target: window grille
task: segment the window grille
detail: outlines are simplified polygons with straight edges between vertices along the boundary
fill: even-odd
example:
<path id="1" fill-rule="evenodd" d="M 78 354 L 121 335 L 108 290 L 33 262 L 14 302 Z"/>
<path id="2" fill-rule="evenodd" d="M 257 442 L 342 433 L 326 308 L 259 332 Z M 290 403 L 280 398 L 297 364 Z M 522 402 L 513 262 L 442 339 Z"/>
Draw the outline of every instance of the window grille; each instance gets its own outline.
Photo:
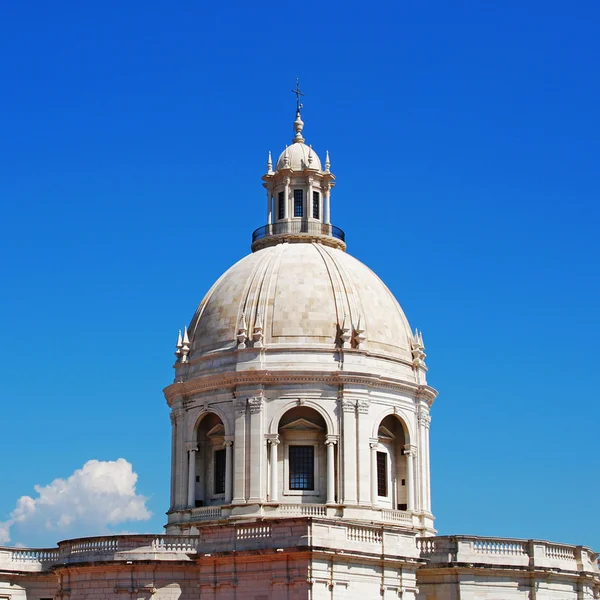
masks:
<path id="1" fill-rule="evenodd" d="M 225 475 L 226 451 L 224 449 L 215 451 L 214 456 L 214 494 L 221 494 L 225 493 Z"/>
<path id="2" fill-rule="evenodd" d="M 289 490 L 314 490 L 314 446 L 304 446 L 294 445 L 289 447 Z"/>
<path id="3" fill-rule="evenodd" d="M 294 192 L 294 217 L 303 217 L 303 190 L 297 188 Z"/>
<path id="4" fill-rule="evenodd" d="M 278 217 L 279 219 L 283 219 L 285 215 L 285 197 L 284 192 L 279 192 L 278 195 Z"/>
<path id="5" fill-rule="evenodd" d="M 320 196 L 319 192 L 313 192 L 313 218 L 318 219 L 320 218 Z"/>
<path id="6" fill-rule="evenodd" d="M 384 452 L 377 452 L 377 484 L 378 496 L 387 497 L 387 454 Z"/>

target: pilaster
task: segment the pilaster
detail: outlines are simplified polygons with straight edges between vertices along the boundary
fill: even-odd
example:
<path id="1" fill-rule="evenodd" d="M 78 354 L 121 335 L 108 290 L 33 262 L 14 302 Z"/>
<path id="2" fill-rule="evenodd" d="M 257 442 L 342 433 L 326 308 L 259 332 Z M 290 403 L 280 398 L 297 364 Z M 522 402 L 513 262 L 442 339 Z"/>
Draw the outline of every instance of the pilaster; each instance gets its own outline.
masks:
<path id="1" fill-rule="evenodd" d="M 244 504 L 246 501 L 246 437 L 247 405 L 247 398 L 238 396 L 234 393 L 234 442 L 233 451 L 234 455 L 233 460 L 233 495 L 232 504 Z"/>
<path id="2" fill-rule="evenodd" d="M 264 436 L 264 406 L 265 402 L 262 393 L 248 399 L 250 450 L 250 463 L 249 494 L 248 503 L 258 503 L 264 501 L 264 491 L 265 489 L 264 480 L 266 468 L 266 444 Z"/>
<path id="3" fill-rule="evenodd" d="M 342 421 L 342 428 L 343 436 L 342 441 L 343 463 L 343 504 L 356 505 L 358 501 L 357 490 L 357 445 L 356 400 L 341 397 L 340 402 Z"/>

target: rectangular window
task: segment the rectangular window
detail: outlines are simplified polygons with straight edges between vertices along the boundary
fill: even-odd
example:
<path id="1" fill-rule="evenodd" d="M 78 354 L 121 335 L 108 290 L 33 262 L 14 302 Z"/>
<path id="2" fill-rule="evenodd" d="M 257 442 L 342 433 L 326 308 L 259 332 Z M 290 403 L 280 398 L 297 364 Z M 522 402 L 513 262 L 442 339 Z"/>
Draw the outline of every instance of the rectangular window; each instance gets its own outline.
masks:
<path id="1" fill-rule="evenodd" d="M 314 446 L 302 446 L 294 445 L 289 447 L 289 490 L 314 490 Z"/>
<path id="2" fill-rule="evenodd" d="M 320 196 L 319 192 L 313 192 L 313 218 L 318 219 L 320 218 Z"/>
<path id="3" fill-rule="evenodd" d="M 224 449 L 215 451 L 214 456 L 214 494 L 221 494 L 225 493 L 225 473 L 226 451 Z"/>
<path id="4" fill-rule="evenodd" d="M 279 192 L 278 197 L 278 217 L 279 219 L 283 219 L 285 214 L 285 201 L 284 192 Z"/>
<path id="5" fill-rule="evenodd" d="M 378 496 L 385 497 L 387 496 L 387 454 L 384 452 L 377 452 L 377 484 Z"/>
<path id="6" fill-rule="evenodd" d="M 297 188 L 294 192 L 294 217 L 303 217 L 303 190 Z"/>

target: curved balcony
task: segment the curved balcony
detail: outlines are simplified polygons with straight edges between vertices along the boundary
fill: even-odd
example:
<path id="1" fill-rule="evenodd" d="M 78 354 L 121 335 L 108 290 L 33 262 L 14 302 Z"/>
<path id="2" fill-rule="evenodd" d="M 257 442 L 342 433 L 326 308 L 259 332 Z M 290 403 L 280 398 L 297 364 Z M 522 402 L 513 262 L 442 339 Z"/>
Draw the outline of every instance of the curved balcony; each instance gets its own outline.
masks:
<path id="1" fill-rule="evenodd" d="M 252 252 L 264 247 L 274 245 L 284 240 L 293 242 L 316 241 L 345 250 L 345 232 L 338 227 L 315 220 L 303 219 L 292 219 L 290 220 L 280 221 L 257 228 L 252 235 Z"/>

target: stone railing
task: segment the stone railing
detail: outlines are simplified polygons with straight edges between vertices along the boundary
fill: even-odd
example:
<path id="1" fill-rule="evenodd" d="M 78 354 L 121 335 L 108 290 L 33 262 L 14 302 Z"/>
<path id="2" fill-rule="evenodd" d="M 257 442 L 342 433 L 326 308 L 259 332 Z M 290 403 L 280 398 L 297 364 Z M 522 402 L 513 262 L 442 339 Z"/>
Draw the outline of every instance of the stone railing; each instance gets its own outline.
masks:
<path id="1" fill-rule="evenodd" d="M 381 520 L 385 522 L 398 523 L 409 525 L 412 525 L 412 514 L 405 511 L 398 510 L 384 509 L 381 512 Z"/>
<path id="2" fill-rule="evenodd" d="M 500 565 L 518 567 L 532 567 L 598 573 L 598 555 L 586 547 L 552 543 L 546 541 L 466 536 L 440 536 L 434 537 L 417 538 L 417 547 L 422 558 L 428 559 L 429 563 L 437 566 L 467 564 Z"/>
<path id="3" fill-rule="evenodd" d="M 197 521 L 198 520 L 202 521 L 205 520 L 218 520 L 222 518 L 222 506 L 209 506 L 207 507 L 199 507 L 191 509 L 191 520 Z"/>
<path id="4" fill-rule="evenodd" d="M 322 517 L 327 515 L 327 507 L 323 504 L 280 504 L 268 515 L 279 516 L 303 516 Z"/>

